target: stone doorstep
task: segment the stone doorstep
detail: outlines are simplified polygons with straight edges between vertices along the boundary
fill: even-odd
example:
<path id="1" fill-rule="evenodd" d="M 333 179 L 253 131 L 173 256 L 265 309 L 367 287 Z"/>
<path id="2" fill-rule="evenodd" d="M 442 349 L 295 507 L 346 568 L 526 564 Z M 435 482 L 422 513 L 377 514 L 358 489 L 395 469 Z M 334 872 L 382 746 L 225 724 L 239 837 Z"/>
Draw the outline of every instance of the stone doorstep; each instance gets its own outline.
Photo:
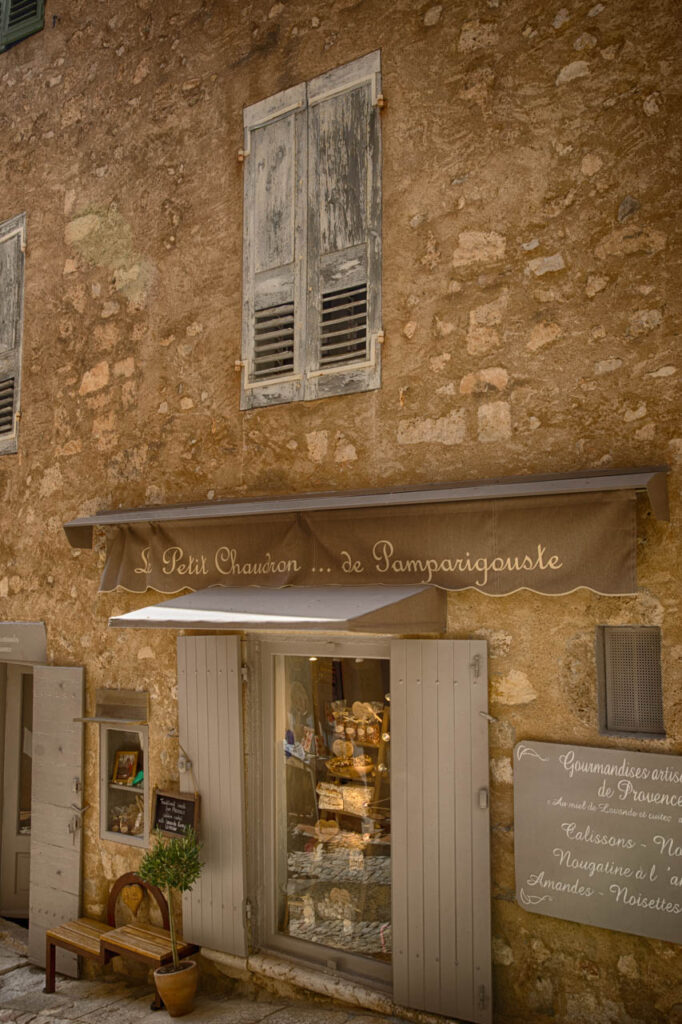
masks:
<path id="1" fill-rule="evenodd" d="M 153 993 L 151 987 L 132 984 L 116 975 L 91 981 L 59 978 L 58 990 L 53 996 L 43 993 L 44 972 L 22 958 L 11 974 L 0 980 L 0 1024 L 118 1024 L 162 1024 L 165 1019 L 149 1009 Z M 198 1024 L 285 1024 L 399 1024 L 396 1020 L 370 1014 L 305 1002 L 289 1004 L 230 997 L 218 1000 L 199 995 L 194 1010 L 183 1019 Z"/>
<path id="2" fill-rule="evenodd" d="M 57 993 L 49 995 L 43 992 L 45 971 L 27 962 L 27 929 L 0 918 L 0 1024 L 120 1024 L 162 1024 L 168 1018 L 150 1010 L 153 988 L 117 972 L 92 979 L 71 979 L 58 975 Z M 218 999 L 199 995 L 194 1010 L 182 1019 L 197 1024 L 296 1024 L 400 1024 L 396 1017 L 372 1013 L 362 1006 L 344 1007 L 303 1000 L 295 1002 L 228 996 Z"/>

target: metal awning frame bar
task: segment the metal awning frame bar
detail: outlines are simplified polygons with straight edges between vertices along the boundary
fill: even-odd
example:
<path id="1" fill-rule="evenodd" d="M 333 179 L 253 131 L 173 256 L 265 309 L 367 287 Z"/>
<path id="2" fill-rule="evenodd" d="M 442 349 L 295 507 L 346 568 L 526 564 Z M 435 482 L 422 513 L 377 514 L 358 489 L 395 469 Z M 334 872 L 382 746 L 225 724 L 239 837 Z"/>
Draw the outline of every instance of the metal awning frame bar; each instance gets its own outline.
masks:
<path id="1" fill-rule="evenodd" d="M 410 487 L 350 492 L 323 492 L 274 497 L 244 498 L 182 505 L 154 506 L 108 511 L 66 522 L 64 529 L 71 546 L 77 548 L 92 548 L 94 527 L 130 525 L 138 523 L 184 522 L 287 513 L 439 503 L 624 490 L 646 490 L 656 519 L 669 520 L 667 485 L 668 466 L 651 467 L 537 476 L 526 476 L 434 484 L 418 488 Z"/>

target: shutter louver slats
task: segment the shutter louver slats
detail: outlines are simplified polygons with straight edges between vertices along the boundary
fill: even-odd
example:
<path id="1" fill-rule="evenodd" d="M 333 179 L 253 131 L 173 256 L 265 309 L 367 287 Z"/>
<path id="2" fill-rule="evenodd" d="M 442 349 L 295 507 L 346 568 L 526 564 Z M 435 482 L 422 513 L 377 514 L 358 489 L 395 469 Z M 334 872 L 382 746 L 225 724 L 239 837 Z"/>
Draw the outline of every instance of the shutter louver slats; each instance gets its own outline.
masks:
<path id="1" fill-rule="evenodd" d="M 39 5 L 37 0 L 17 0 L 19 1 L 10 5 L 8 25 L 13 28 L 21 22 L 29 18 L 33 18 L 37 15 Z"/>
<path id="2" fill-rule="evenodd" d="M 254 351 L 252 376 L 256 379 L 267 378 L 291 374 L 294 369 L 294 302 L 255 311 Z"/>
<path id="3" fill-rule="evenodd" d="M 0 53 L 8 46 L 21 40 L 41 30 L 44 25 L 44 0 L 6 0 L 0 3 Z"/>
<path id="4" fill-rule="evenodd" d="M 15 387 L 13 377 L 7 380 L 0 382 L 0 435 L 12 433 L 14 428 L 14 399 Z"/>
<path id="5" fill-rule="evenodd" d="M 322 293 L 322 318 L 320 326 L 320 363 L 322 367 L 367 360 L 367 289 L 366 285 Z"/>

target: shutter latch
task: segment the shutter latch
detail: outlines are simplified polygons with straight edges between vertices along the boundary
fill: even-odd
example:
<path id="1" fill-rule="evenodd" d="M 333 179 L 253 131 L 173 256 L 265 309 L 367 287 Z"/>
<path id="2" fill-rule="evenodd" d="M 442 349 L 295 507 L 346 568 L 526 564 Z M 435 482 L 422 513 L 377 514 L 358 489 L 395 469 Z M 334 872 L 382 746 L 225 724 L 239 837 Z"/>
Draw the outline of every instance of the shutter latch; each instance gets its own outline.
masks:
<path id="1" fill-rule="evenodd" d="M 475 681 L 479 679 L 481 674 L 481 654 L 475 654 L 472 659 L 471 665 L 470 666 L 473 671 Z"/>

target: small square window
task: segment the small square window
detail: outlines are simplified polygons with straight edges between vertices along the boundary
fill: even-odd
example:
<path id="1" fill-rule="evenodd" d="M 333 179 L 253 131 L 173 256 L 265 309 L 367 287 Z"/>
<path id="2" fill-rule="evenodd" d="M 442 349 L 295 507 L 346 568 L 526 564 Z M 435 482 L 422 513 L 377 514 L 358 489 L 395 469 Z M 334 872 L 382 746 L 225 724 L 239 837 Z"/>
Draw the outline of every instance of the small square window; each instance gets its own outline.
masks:
<path id="1" fill-rule="evenodd" d="M 661 661 L 661 636 L 659 627 L 643 626 L 597 626 L 596 638 L 599 720 L 600 731 L 609 734 L 664 737 Z"/>

